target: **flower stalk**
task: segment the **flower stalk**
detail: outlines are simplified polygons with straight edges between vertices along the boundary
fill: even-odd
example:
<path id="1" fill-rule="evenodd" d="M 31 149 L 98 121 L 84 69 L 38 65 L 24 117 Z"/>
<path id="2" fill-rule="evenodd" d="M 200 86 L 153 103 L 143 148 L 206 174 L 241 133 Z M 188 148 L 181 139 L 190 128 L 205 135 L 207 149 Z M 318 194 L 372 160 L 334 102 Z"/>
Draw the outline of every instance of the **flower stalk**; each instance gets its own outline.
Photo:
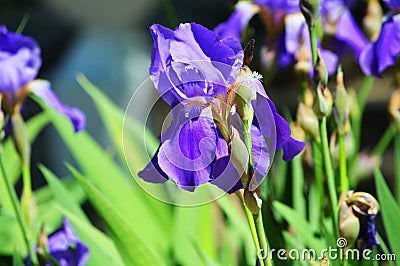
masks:
<path id="1" fill-rule="evenodd" d="M 12 204 L 17 220 L 19 226 L 24 238 L 27 249 L 33 265 L 38 265 L 38 262 L 36 254 L 33 249 L 31 242 L 31 238 L 22 213 L 17 196 L 5 167 L 5 164 L 3 156 L 3 148 L 1 143 L 0 146 L 0 165 L 1 171 L 4 181 L 9 198 L 10 197 Z"/>

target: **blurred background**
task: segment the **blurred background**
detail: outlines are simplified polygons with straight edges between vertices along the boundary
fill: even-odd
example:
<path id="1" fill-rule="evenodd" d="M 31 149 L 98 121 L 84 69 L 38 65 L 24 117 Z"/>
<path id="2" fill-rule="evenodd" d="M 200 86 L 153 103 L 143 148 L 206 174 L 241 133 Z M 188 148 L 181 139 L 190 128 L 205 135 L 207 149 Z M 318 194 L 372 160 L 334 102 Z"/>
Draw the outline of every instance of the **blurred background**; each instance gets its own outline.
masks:
<path id="1" fill-rule="evenodd" d="M 75 80 L 76 74 L 83 73 L 121 107 L 125 107 L 134 91 L 148 76 L 152 39 L 148 29 L 151 24 L 158 23 L 174 29 L 181 22 L 197 22 L 211 29 L 228 18 L 235 4 L 235 0 L 210 0 L 196 1 L 174 0 L 23 0 L 0 0 L 0 24 L 5 24 L 10 31 L 15 31 L 23 20 L 27 20 L 23 33 L 34 38 L 39 44 L 42 50 L 43 64 L 38 77 L 51 80 L 54 90 L 64 103 L 82 109 L 87 117 L 87 130 L 106 147 L 110 146 L 105 137 L 105 133 L 91 101 Z M 387 112 L 387 105 L 392 87 L 392 80 L 388 78 L 375 81 L 375 87 L 370 96 L 363 123 L 362 146 L 369 150 L 375 145 L 389 123 Z M 37 162 L 43 163 L 55 172 L 57 176 L 63 176 L 68 173 L 63 163 L 72 160 L 56 133 L 50 125 L 40 136 L 34 144 L 33 165 L 34 187 L 40 186 L 43 181 L 36 167 Z M 295 76 L 291 68 L 277 73 L 268 87 L 267 91 L 278 107 L 288 106 L 287 110 L 294 116 L 296 110 L 298 93 Z M 361 71 L 350 54 L 342 63 L 345 74 L 345 82 L 348 88 L 357 88 L 361 82 Z M 365 1 L 358 1 L 351 10 L 356 19 L 361 19 L 365 12 Z M 254 37 L 261 42 L 263 32 L 260 19 L 256 16 L 250 23 L 258 34 Z M 29 101 L 26 116 L 30 116 L 40 109 L 33 103 Z M 360 189 L 373 191 L 372 180 L 366 180 Z M 389 152 L 383 163 L 383 168 L 394 164 Z M 141 95 L 144 106 L 149 95 Z M 259 69 L 256 59 L 252 69 Z M 387 176 L 394 176 L 389 172 L 393 167 L 388 167 Z"/>

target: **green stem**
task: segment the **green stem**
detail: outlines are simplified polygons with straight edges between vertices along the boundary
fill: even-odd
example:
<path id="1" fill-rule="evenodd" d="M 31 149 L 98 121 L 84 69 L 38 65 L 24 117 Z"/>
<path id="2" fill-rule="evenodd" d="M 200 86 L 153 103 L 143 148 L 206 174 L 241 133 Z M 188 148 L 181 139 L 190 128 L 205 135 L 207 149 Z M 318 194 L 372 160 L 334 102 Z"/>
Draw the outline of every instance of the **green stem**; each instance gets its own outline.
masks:
<path id="1" fill-rule="evenodd" d="M 315 180 L 318 192 L 319 204 L 320 210 L 321 214 L 324 208 L 324 195 L 325 195 L 323 183 L 323 161 L 320 144 L 317 141 L 313 140 L 311 144 L 312 144 L 312 158 L 314 165 L 314 170 Z M 322 226 L 322 222 L 321 220 L 321 224 Z"/>
<path id="2" fill-rule="evenodd" d="M 339 144 L 339 154 L 340 166 L 339 164 L 340 170 L 340 181 L 341 193 L 342 195 L 346 195 L 348 188 L 347 168 L 346 153 L 345 145 L 344 136 L 343 134 L 339 134 L 338 138 Z"/>
<path id="3" fill-rule="evenodd" d="M 396 134 L 397 130 L 396 126 L 392 124 L 392 125 L 389 126 L 380 140 L 371 153 L 372 155 L 380 157 L 381 156 L 382 156 L 388 145 L 389 145 L 393 138 Z"/>
<path id="4" fill-rule="evenodd" d="M 258 215 L 254 215 L 250 213 L 248 214 L 247 212 L 250 212 L 246 206 L 245 202 L 243 200 L 245 207 L 247 216 L 249 223 L 251 231 L 253 222 L 255 225 L 255 231 L 257 236 L 258 244 L 258 248 L 255 240 L 253 235 L 253 240 L 256 246 L 257 252 L 258 254 L 261 250 L 268 253 L 262 258 L 258 257 L 261 265 L 272 266 L 272 259 L 269 255 L 269 248 L 262 220 L 261 206 Z M 249 179 L 253 178 L 254 170 L 254 164 L 252 152 L 251 131 L 251 123 L 252 123 L 251 119 L 243 119 L 244 127 L 244 135 L 245 143 L 249 156 L 249 162 L 248 173 Z M 252 118 L 253 114 L 246 116 Z M 246 111 L 251 112 L 250 107 Z M 252 231 L 252 235 L 255 233 Z M 248 216 L 251 214 L 251 217 Z M 251 218 L 252 222 L 250 222 Z"/>
<path id="5" fill-rule="evenodd" d="M 315 25 L 311 25 L 309 28 L 309 32 L 310 36 L 311 44 L 312 57 L 313 63 L 314 68 L 315 68 L 317 61 L 318 52 L 317 47 L 317 34 L 316 30 Z"/>
<path id="6" fill-rule="evenodd" d="M 395 160 L 394 164 L 395 168 L 395 192 L 396 198 L 399 204 L 400 204 L 400 164 L 398 163 L 400 160 L 400 132 L 397 132 L 397 133 L 394 140 L 394 146 Z"/>
<path id="7" fill-rule="evenodd" d="M 253 214 L 251 212 L 247 207 L 244 201 L 243 192 L 238 190 L 236 193 L 236 194 L 241 200 L 242 201 L 246 216 L 248 222 L 252 237 L 255 248 L 257 252 L 261 250 L 260 242 L 259 239 L 256 227 L 255 222 L 253 218 Z M 260 266 L 265 266 L 264 261 L 260 259 L 259 258 Z"/>
<path id="8" fill-rule="evenodd" d="M 18 223 L 19 226 L 24 237 L 25 243 L 31 260 L 33 265 L 38 265 L 38 262 L 36 254 L 33 249 L 33 245 L 32 247 L 31 242 L 30 236 L 26 227 L 25 223 L 19 203 L 18 199 L 5 167 L 5 164 L 3 156 L 3 150 L 1 145 L 0 148 L 0 166 L 3 178 L 6 185 L 6 189 L 9 196 L 11 200 L 12 204 Z"/>
<path id="9" fill-rule="evenodd" d="M 257 233 L 261 248 L 266 254 L 266 258 L 264 260 L 265 265 L 268 266 L 272 266 L 272 259 L 270 255 L 269 248 L 269 244 L 265 234 L 265 232 L 262 219 L 262 213 L 260 208 L 260 211 L 258 215 L 257 216 L 253 215 L 253 220 L 254 218 Z"/>
<path id="10" fill-rule="evenodd" d="M 329 148 L 328 136 L 327 131 L 326 117 L 323 117 L 320 124 L 320 129 L 322 150 L 326 176 L 327 180 L 328 192 L 331 209 L 332 215 L 332 222 L 334 235 L 337 239 L 339 236 L 338 232 L 337 211 L 337 207 L 338 203 L 336 194 L 335 183 L 335 179 L 333 171 Z"/>
<path id="11" fill-rule="evenodd" d="M 26 200 L 27 198 L 29 203 L 32 198 L 32 194 L 31 175 L 30 166 L 28 163 L 22 162 L 23 166 L 22 167 L 23 188 L 23 193 L 25 194 Z"/>
<path id="12" fill-rule="evenodd" d="M 362 115 L 363 112 L 369 96 L 374 80 L 375 79 L 371 76 L 365 76 L 360 87 L 358 98 L 360 114 Z"/>
<path id="13" fill-rule="evenodd" d="M 304 187 L 304 173 L 302 165 L 302 157 L 300 156 L 296 156 L 296 157 L 292 159 L 292 182 L 293 186 L 292 191 L 293 195 L 293 206 L 296 211 L 302 218 L 306 219 L 306 209 L 304 195 L 303 191 Z"/>

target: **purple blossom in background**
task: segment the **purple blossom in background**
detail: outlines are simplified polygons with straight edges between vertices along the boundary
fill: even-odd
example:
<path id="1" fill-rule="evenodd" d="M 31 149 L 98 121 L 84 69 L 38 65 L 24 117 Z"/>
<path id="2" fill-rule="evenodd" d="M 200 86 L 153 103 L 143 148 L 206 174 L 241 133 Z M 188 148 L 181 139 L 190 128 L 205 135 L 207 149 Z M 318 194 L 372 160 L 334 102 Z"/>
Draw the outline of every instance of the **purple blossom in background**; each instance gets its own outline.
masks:
<path id="1" fill-rule="evenodd" d="M 279 66 L 283 68 L 295 62 L 296 55 L 300 48 L 301 43 L 304 42 L 309 48 L 309 53 L 311 54 L 311 49 L 310 40 L 305 20 L 300 11 L 298 0 L 282 0 L 278 1 L 258 0 L 253 3 L 240 1 L 235 7 L 235 11 L 226 22 L 220 24 L 213 30 L 222 38 L 231 37 L 241 41 L 241 33 L 250 20 L 257 12 L 266 17 L 263 21 L 267 21 L 267 29 L 272 32 L 267 33 L 268 37 L 275 36 L 276 40 L 272 40 L 269 49 L 276 50 L 278 58 Z M 320 48 L 323 59 L 327 66 L 328 73 L 333 74 L 336 70 L 338 58 L 335 54 L 327 50 Z M 277 42 L 279 46 L 272 45 Z M 311 56 L 310 57 L 311 64 Z"/>
<path id="2" fill-rule="evenodd" d="M 361 52 L 365 47 L 368 43 L 368 41 L 358 26 L 349 9 L 347 6 L 348 4 L 343 1 L 333 0 L 324 0 L 321 5 L 321 11 L 322 23 L 325 33 L 333 36 L 337 42 L 332 48 L 338 55 L 343 48 L 349 48 L 353 51 L 356 58 L 358 58 Z"/>
<path id="3" fill-rule="evenodd" d="M 396 60 L 400 53 L 400 14 L 394 14 L 390 15 L 382 25 L 381 31 L 379 36 L 377 40 L 373 43 L 371 43 L 365 47 L 361 54 L 359 59 L 359 63 L 363 71 L 366 75 L 370 75 L 380 77 L 380 75 L 386 68 L 395 64 Z M 398 1 L 386 1 L 388 6 L 400 9 L 400 5 Z"/>
<path id="4" fill-rule="evenodd" d="M 63 228 L 52 235 L 48 238 L 47 245 L 47 250 L 50 255 L 62 266 L 81 266 L 85 265 L 88 259 L 89 255 L 89 250 L 87 246 L 81 242 L 82 241 L 78 238 L 69 222 L 66 218 L 63 218 Z M 47 261 L 46 266 L 51 266 L 50 261 Z M 30 260 L 28 256 L 28 265 L 32 265 L 31 264 Z"/>
<path id="5" fill-rule="evenodd" d="M 168 128 L 161 136 L 161 145 L 150 163 L 138 175 L 146 181 L 156 183 L 164 182 L 170 178 L 182 189 L 192 191 L 199 185 L 209 182 L 230 193 L 242 187 L 240 177 L 247 168 L 248 160 L 247 149 L 243 142 L 243 129 L 232 110 L 228 95 L 230 88 L 234 87 L 239 77 L 248 77 L 243 73 L 243 50 L 239 42 L 233 38 L 221 38 L 215 33 L 200 25 L 193 23 L 182 24 L 173 31 L 160 25 L 154 25 L 150 28 L 154 41 L 150 71 L 152 81 L 163 98 L 172 108 L 172 121 Z M 278 115 L 272 102 L 265 93 L 261 83 L 250 75 L 248 79 L 254 87 L 254 98 L 252 102 L 256 118 L 251 129 L 252 141 L 252 150 L 255 168 L 255 176 L 258 182 L 266 175 L 270 165 L 270 152 L 266 143 L 266 138 L 278 149 L 287 143 L 288 155 L 284 158 L 289 160 L 303 149 L 304 143 L 291 142 L 290 129 L 286 121 Z M 221 125 L 225 125 L 225 130 L 221 131 Z"/>
<path id="6" fill-rule="evenodd" d="M 0 93 L 3 97 L 3 107 L 8 113 L 13 113 L 15 106 L 20 105 L 28 93 L 33 93 L 37 95 L 50 107 L 54 109 L 58 112 L 70 118 L 76 132 L 82 130 L 85 125 L 85 115 L 78 109 L 69 107 L 61 103 L 61 102 L 51 89 L 50 85 L 47 81 L 39 80 L 35 80 L 41 65 L 40 49 L 35 41 L 31 38 L 20 34 L 8 32 L 6 26 L 0 26 Z"/>

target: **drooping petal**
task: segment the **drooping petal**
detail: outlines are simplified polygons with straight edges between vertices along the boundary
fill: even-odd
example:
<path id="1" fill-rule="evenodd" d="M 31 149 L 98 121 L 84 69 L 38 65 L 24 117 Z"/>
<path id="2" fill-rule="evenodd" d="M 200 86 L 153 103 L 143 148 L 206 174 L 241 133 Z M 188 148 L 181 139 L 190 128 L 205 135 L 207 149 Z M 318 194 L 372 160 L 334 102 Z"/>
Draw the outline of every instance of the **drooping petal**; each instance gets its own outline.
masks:
<path id="1" fill-rule="evenodd" d="M 17 90 L 32 80 L 36 77 L 41 65 L 40 49 L 35 41 L 31 38 L 16 33 L 8 32 L 5 26 L 0 26 L 0 93 L 9 92 L 16 93 Z"/>
<path id="2" fill-rule="evenodd" d="M 380 35 L 377 41 L 366 46 L 362 52 L 359 59 L 359 63 L 361 68 L 366 75 L 371 75 L 379 77 L 382 72 L 388 67 L 394 65 L 396 60 L 400 53 L 400 14 L 398 14 L 390 17 L 383 23 Z"/>
<path id="3" fill-rule="evenodd" d="M 305 143 L 301 141 L 299 141 L 291 137 L 290 137 L 288 141 L 282 146 L 283 150 L 283 158 L 285 161 L 289 161 L 291 160 L 303 150 L 305 146 Z"/>
<path id="4" fill-rule="evenodd" d="M 158 162 L 158 158 L 159 148 L 158 148 L 155 154 L 147 165 L 142 171 L 138 172 L 138 176 L 147 182 L 154 183 L 162 183 L 166 182 L 169 178 L 168 177 L 161 169 Z"/>
<path id="5" fill-rule="evenodd" d="M 78 132 L 85 128 L 86 118 L 83 112 L 77 108 L 70 107 L 66 105 L 64 105 L 52 90 L 49 82 L 45 80 L 36 80 L 31 82 L 27 85 L 30 91 L 42 99 L 46 104 L 48 106 L 56 110 L 60 114 L 67 116 L 71 121 L 74 127 L 75 132 Z"/>
<path id="6" fill-rule="evenodd" d="M 283 147 L 284 155 L 283 154 L 284 160 L 291 160 L 295 156 L 301 152 L 304 147 L 304 143 L 296 140 L 291 137 L 291 133 L 290 126 L 283 117 L 279 115 L 273 102 L 268 98 L 260 81 L 255 80 L 255 83 L 259 89 L 257 91 L 257 98 L 251 102 L 254 110 L 255 116 L 253 123 L 260 131 L 269 144 L 277 150 Z"/>
<path id="7" fill-rule="evenodd" d="M 178 105 L 172 114 L 179 117 L 172 118 L 172 123 L 169 129 L 162 136 L 162 142 L 158 154 L 158 164 L 162 171 L 170 178 L 182 189 L 192 191 L 198 186 L 210 180 L 212 165 L 216 156 L 216 147 L 217 135 L 215 126 L 212 117 L 210 108 L 201 109 L 191 106 Z"/>
<path id="8" fill-rule="evenodd" d="M 221 39 L 228 38 L 232 38 L 236 39 L 240 41 L 241 39 L 241 34 L 243 30 L 249 22 L 252 17 L 259 11 L 259 7 L 249 2 L 240 1 L 235 5 L 235 9 L 227 21 L 220 24 L 214 29 L 214 32 L 219 35 Z"/>
<path id="9" fill-rule="evenodd" d="M 260 131 L 256 126 L 252 125 L 251 129 L 252 151 L 254 167 L 254 177 L 256 178 L 257 184 L 261 183 L 261 182 L 266 175 L 271 165 L 271 159 L 270 150 L 267 145 L 263 136 Z M 256 188 L 250 188 L 251 191 Z"/>

